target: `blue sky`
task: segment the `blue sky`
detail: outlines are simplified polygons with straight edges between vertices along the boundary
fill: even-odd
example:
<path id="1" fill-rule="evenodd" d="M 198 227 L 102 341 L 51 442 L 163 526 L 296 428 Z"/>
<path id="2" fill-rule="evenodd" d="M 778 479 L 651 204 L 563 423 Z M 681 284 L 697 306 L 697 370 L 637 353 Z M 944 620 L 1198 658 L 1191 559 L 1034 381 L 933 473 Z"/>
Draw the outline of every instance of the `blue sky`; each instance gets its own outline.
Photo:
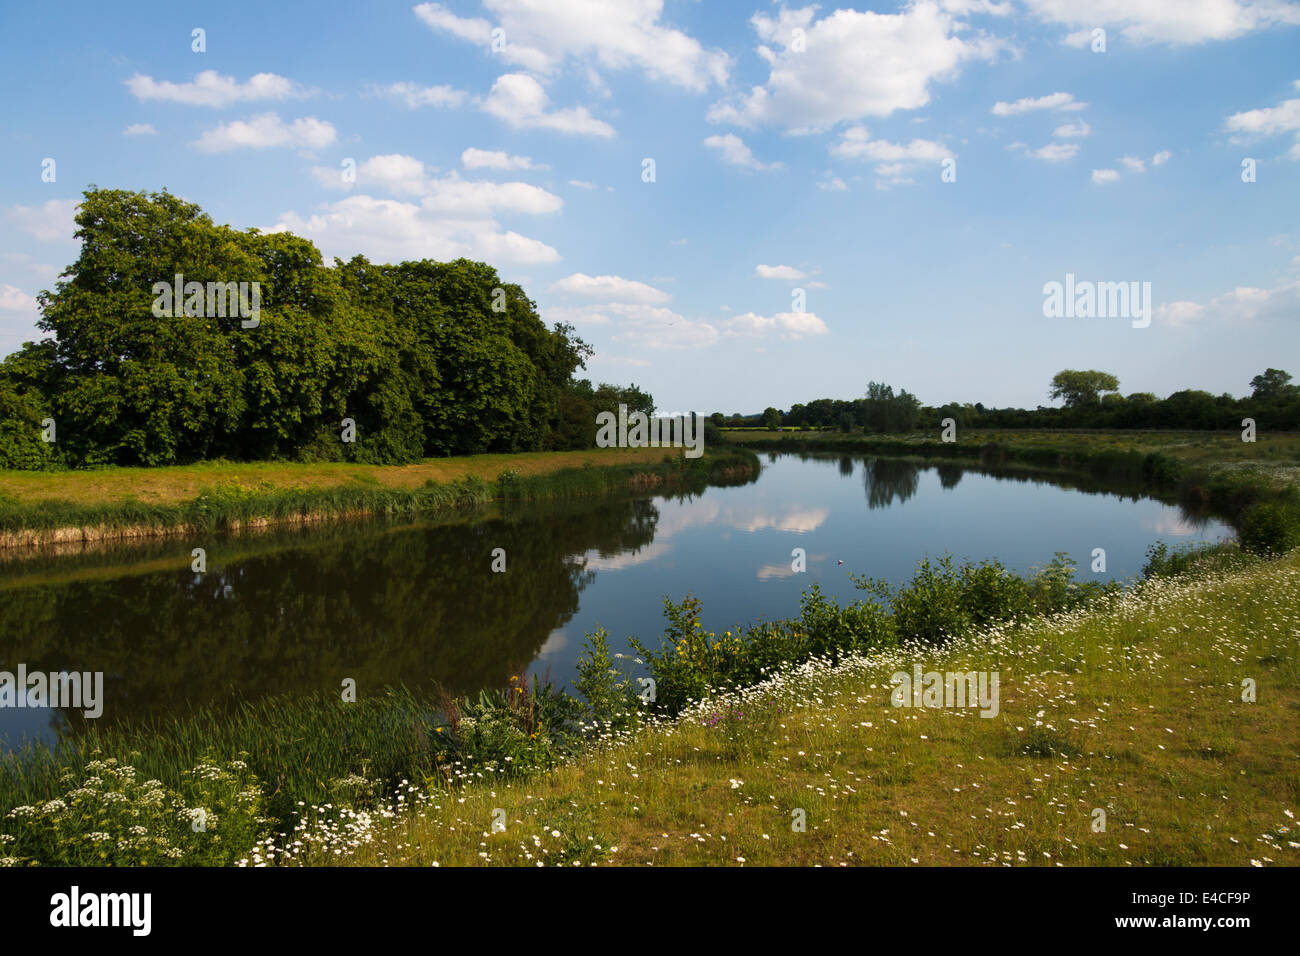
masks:
<path id="1" fill-rule="evenodd" d="M 919 0 L 838 7 L 678 0 L 451 0 L 445 3 L 132 4 L 7 5 L 0 15 L 6 105 L 0 123 L 0 354 L 38 336 L 34 296 L 77 256 L 71 214 L 86 185 L 175 192 L 233 227 L 287 228 L 314 241 L 328 258 L 481 258 L 530 292 L 548 321 L 569 321 L 597 351 L 586 375 L 649 388 L 662 410 L 751 411 L 824 397 L 858 397 L 870 378 L 909 389 L 928 404 L 963 401 L 1031 407 L 1046 403 L 1049 378 L 1063 367 L 1113 371 L 1125 392 L 1195 388 L 1240 394 L 1266 365 L 1300 371 L 1300 3 L 1268 0 Z M 1070 274 L 1089 282 L 1151 282 L 1153 321 L 1141 329 L 1125 318 L 1046 318 L 1043 287 Z M 41 180 L 44 160 L 54 159 L 54 182 Z M 1244 160 L 1254 160 L 1254 182 L 1243 182 Z"/>

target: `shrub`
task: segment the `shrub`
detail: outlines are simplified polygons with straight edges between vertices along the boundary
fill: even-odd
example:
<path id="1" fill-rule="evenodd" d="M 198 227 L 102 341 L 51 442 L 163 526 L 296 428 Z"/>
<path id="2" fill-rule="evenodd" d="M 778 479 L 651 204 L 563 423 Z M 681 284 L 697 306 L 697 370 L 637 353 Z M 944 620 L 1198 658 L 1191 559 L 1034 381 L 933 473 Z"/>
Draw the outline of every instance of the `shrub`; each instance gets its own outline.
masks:
<path id="1" fill-rule="evenodd" d="M 1300 519 L 1294 509 L 1281 502 L 1265 502 L 1253 506 L 1244 513 L 1238 531 L 1239 541 L 1243 549 L 1257 555 L 1282 554 L 1300 544 Z"/>
<path id="2" fill-rule="evenodd" d="M 265 831 L 269 819 L 261 815 L 262 795 L 259 782 L 241 759 L 222 767 L 208 761 L 193 768 L 179 790 L 168 789 L 159 780 L 140 780 L 135 768 L 110 758 L 87 762 L 81 782 L 74 773 L 64 774 L 63 783 L 72 788 L 60 798 L 15 808 L 6 815 L 0 845 L 6 848 L 2 863 L 71 866 L 102 865 L 226 865 L 248 851 Z"/>

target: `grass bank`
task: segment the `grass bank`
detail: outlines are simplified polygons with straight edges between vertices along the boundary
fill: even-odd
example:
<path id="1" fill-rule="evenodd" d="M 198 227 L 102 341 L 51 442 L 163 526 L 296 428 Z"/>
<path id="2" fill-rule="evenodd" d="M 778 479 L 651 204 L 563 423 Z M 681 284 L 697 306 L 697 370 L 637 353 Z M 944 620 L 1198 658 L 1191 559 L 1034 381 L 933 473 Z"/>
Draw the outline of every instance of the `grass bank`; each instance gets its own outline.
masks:
<path id="1" fill-rule="evenodd" d="M 577 758 L 536 779 L 476 781 L 457 794 L 404 792 L 403 806 L 322 828 L 297 858 L 308 864 L 511 865 L 1300 865 L 1300 777 L 1296 770 L 1300 747 L 1300 554 L 1278 560 L 1200 576 L 1155 578 L 1132 591 L 1019 628 L 996 627 L 940 647 L 907 644 L 839 661 L 816 660 L 756 686 L 699 704 L 670 724 L 614 737 L 598 752 Z M 919 663 L 926 671 L 998 671 L 1000 712 L 987 720 L 971 709 L 892 706 L 892 676 Z M 1253 682 L 1254 701 L 1242 700 L 1246 681 Z"/>
<path id="2" fill-rule="evenodd" d="M 0 549 L 140 538 L 215 530 L 236 530 L 358 516 L 435 514 L 480 506 L 492 501 L 537 500 L 633 490 L 650 491 L 701 482 L 746 480 L 756 473 L 757 463 L 752 454 L 734 449 L 710 450 L 700 459 L 686 459 L 681 452 L 650 448 L 515 454 L 431 460 L 413 466 L 370 466 L 346 464 L 214 463 L 158 469 L 124 468 L 54 473 L 0 472 Z"/>

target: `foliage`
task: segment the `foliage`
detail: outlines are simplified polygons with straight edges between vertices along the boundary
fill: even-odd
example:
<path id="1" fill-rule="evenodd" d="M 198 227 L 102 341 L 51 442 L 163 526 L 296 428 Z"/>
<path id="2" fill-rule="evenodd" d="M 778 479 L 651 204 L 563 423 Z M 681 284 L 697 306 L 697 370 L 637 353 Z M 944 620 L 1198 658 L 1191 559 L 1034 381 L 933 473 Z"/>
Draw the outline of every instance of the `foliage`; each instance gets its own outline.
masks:
<path id="1" fill-rule="evenodd" d="M 265 234 L 216 224 L 197 206 L 170 194 L 89 188 L 75 216 L 82 252 L 52 290 L 40 293 L 41 329 L 54 337 L 30 344 L 0 365 L 0 467 L 45 468 L 53 457 L 32 426 L 48 414 L 57 421 L 59 458 L 67 465 L 187 463 L 210 458 L 332 460 L 398 464 L 432 456 L 590 446 L 595 418 L 560 401 L 592 350 L 565 324 L 548 329 L 520 286 L 502 282 L 492 266 L 467 260 L 376 265 L 359 256 L 327 267 L 312 242 L 286 233 Z M 176 275 L 207 290 L 169 303 Z M 246 313 L 219 292 L 231 284 L 247 283 Z M 355 441 L 342 441 L 345 418 L 355 423 Z M 590 439 L 574 447 L 574 418 Z M 634 389 L 638 404 L 650 398 Z"/>
<path id="2" fill-rule="evenodd" d="M 1240 545 L 1248 552 L 1260 555 L 1281 554 L 1300 545 L 1300 508 L 1288 507 L 1281 502 L 1269 501 L 1253 505 L 1243 515 L 1238 530 Z"/>
<path id="3" fill-rule="evenodd" d="M 61 777 L 64 785 L 72 788 L 61 796 L 32 805 L 16 806 L 6 814 L 0 848 L 6 856 L 0 863 L 67 866 L 194 865 L 224 865 L 240 857 L 264 831 L 267 820 L 260 815 L 263 798 L 259 782 L 240 758 L 223 767 L 208 760 L 193 768 L 175 790 L 156 779 L 141 780 L 135 768 L 111 758 L 89 760 L 80 774 L 69 772 Z"/>
<path id="4" fill-rule="evenodd" d="M 1094 370 L 1083 371 L 1073 370 L 1063 370 L 1053 377 L 1049 394 L 1051 399 L 1064 401 L 1067 407 L 1073 408 L 1094 405 L 1100 402 L 1102 393 L 1116 391 L 1119 386 L 1118 378 L 1111 374 Z"/>

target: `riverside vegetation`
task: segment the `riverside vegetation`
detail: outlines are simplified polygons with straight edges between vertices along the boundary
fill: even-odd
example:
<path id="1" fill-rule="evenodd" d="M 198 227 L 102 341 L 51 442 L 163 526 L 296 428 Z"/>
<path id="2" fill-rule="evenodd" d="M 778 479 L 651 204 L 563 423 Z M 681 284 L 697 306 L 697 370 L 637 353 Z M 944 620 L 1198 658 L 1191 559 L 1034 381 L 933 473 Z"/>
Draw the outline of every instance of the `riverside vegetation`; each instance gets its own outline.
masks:
<path id="1" fill-rule="evenodd" d="M 898 723 L 882 705 L 889 693 L 869 693 L 843 675 L 924 655 L 927 661 L 964 655 L 978 666 L 1017 673 L 1010 716 L 978 735 L 982 746 L 1021 715 L 1025 692 L 1041 703 L 1050 684 L 1059 714 L 1016 732 L 1009 759 L 1038 773 L 1088 753 L 1079 743 L 1095 720 L 1075 699 L 1103 700 L 1118 682 L 1168 675 L 1164 644 L 1171 639 L 1205 671 L 1196 684 L 1228 711 L 1225 649 L 1254 662 L 1249 671 L 1273 694 L 1257 713 L 1281 720 L 1295 690 L 1296 559 L 1270 559 L 1221 544 L 1194 554 L 1154 548 L 1142 581 L 1132 589 L 1074 581 L 1072 564 L 1060 556 L 1026 580 L 991 562 L 956 566 L 946 557 L 924 562 L 903 588 L 860 579 L 868 599 L 841 606 L 813 588 L 805 592 L 799 617 L 716 634 L 700 628 L 698 601 L 665 602 L 668 629 L 660 648 L 639 646 L 636 660 L 611 655 L 605 632 L 589 633 L 574 697 L 534 679 L 465 699 L 418 699 L 402 689 L 348 703 L 326 697 L 262 700 L 225 715 L 209 712 L 85 734 L 74 744 L 16 753 L 2 763 L 0 837 L 6 864 L 327 862 L 332 859 L 465 862 L 593 862 L 611 857 L 622 815 L 685 813 L 694 797 L 676 789 L 660 805 L 634 789 L 618 795 L 604 788 L 623 785 L 592 777 L 617 751 L 633 769 L 660 753 L 659 788 L 687 785 L 708 790 L 720 769 L 771 783 L 745 794 L 749 808 L 806 808 L 814 833 L 835 801 L 875 783 L 916 781 L 916 760 L 894 744 L 878 753 L 831 740 L 858 727 L 841 723 L 845 708 L 871 710 L 867 725 Z M 772 779 L 770 759 L 795 718 L 820 727 L 817 748 L 783 756 L 799 769 L 823 760 L 808 793 Z M 463 800 L 503 807 L 516 826 L 528 818 L 552 820 L 558 838 L 499 841 L 506 854 L 484 851 L 492 816 L 470 823 Z M 1191 632 L 1188 614 L 1202 618 L 1208 594 L 1226 614 L 1208 645 Z M 691 860 L 724 824 L 721 817 L 675 849 L 665 859 Z M 1225 759 L 1233 735 L 1218 724 L 1204 729 L 1215 761 Z M 534 803 L 531 793 L 550 791 L 583 779 L 585 791 Z M 656 680 L 655 702 L 642 700 L 637 677 Z M 684 754 L 677 748 L 702 734 L 713 743 Z M 1125 770 L 1122 751 L 1090 756 Z M 1060 848 L 1060 836 L 1038 830 L 1033 838 Z M 995 749 L 963 752 L 963 761 L 981 761 Z M 582 809 L 578 820 L 559 807 L 566 801 Z M 1040 806 L 1038 827 L 1057 822 Z M 1196 860 L 1182 850 L 1162 862 Z M 1295 786 L 1279 777 L 1269 791 Z M 783 859 L 776 849 L 755 859 Z M 807 696 L 808 681 L 824 689 Z"/>

